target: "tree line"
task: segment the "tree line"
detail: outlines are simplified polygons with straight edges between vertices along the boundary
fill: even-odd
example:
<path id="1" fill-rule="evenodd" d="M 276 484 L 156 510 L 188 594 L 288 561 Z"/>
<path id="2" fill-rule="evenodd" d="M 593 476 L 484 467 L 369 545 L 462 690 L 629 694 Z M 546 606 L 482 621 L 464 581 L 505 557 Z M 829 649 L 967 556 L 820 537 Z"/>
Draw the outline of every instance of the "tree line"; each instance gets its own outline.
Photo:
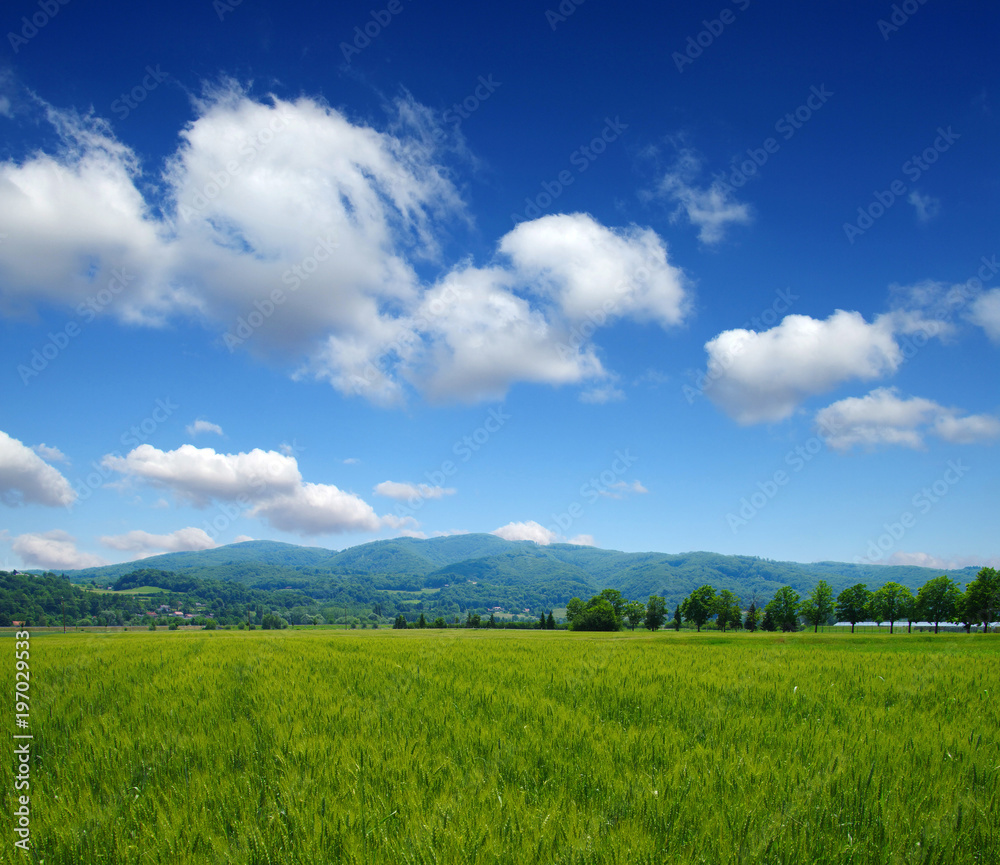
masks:
<path id="1" fill-rule="evenodd" d="M 981 624 L 985 632 L 1000 616 L 1000 575 L 995 568 L 984 567 L 963 591 L 960 585 L 945 575 L 930 579 L 914 594 L 899 582 L 888 582 L 872 591 L 863 582 L 845 589 L 835 598 L 831 586 L 822 579 L 804 599 L 788 585 L 779 588 L 771 600 L 761 607 L 754 598 L 745 609 L 738 595 L 727 589 L 716 591 L 709 583 L 698 587 L 675 607 L 671 624 L 678 631 L 685 622 L 699 630 L 711 622 L 719 630 L 797 631 L 805 624 L 817 631 L 819 626 L 837 622 L 850 623 L 852 632 L 858 622 L 871 620 L 880 625 L 887 621 L 892 634 L 896 622 L 932 622 L 936 634 L 941 624 L 962 624 L 968 632 L 972 626 Z M 605 589 L 585 602 L 579 598 L 572 598 L 567 605 L 567 618 L 570 629 L 585 631 L 614 631 L 643 624 L 653 632 L 664 626 L 668 612 L 663 598 L 652 594 L 646 604 L 625 599 L 619 590 Z"/>

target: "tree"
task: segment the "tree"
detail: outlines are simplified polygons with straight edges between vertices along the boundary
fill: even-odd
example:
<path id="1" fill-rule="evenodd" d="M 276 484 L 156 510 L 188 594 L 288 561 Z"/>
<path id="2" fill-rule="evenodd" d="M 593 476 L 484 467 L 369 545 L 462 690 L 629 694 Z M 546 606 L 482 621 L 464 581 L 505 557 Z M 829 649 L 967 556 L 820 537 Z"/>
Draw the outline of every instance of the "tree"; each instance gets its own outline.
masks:
<path id="1" fill-rule="evenodd" d="M 624 611 L 624 615 L 630 626 L 631 630 L 635 630 L 636 626 L 642 622 L 646 614 L 646 607 L 641 602 L 631 601 L 625 605 Z"/>
<path id="2" fill-rule="evenodd" d="M 744 622 L 744 628 L 750 632 L 754 632 L 758 629 L 760 620 L 760 612 L 755 601 L 752 601 L 748 608 Z"/>
<path id="3" fill-rule="evenodd" d="M 834 610 L 833 592 L 826 580 L 820 580 L 800 606 L 800 613 L 806 622 L 814 625 L 814 633 L 818 632 L 818 625 L 827 623 Z"/>
<path id="4" fill-rule="evenodd" d="M 572 622 L 571 629 L 582 631 L 616 631 L 621 629 L 621 621 L 616 615 L 611 602 L 605 597 L 599 595 L 593 597 L 587 604 L 585 608 Z"/>
<path id="5" fill-rule="evenodd" d="M 547 617 L 546 624 L 547 629 L 556 629 L 556 623 L 552 611 L 550 611 Z"/>
<path id="6" fill-rule="evenodd" d="M 490 628 L 495 628 L 497 624 L 495 616 L 492 611 L 490 617 L 485 627 Z"/>
<path id="7" fill-rule="evenodd" d="M 682 616 L 681 607 L 679 603 L 675 608 L 673 619 L 673 624 L 675 631 L 679 632 L 681 628 L 682 624 Z"/>
<path id="8" fill-rule="evenodd" d="M 423 629 L 427 628 L 427 624 L 424 613 L 421 612 L 417 625 L 418 628 Z"/>
<path id="9" fill-rule="evenodd" d="M 625 607 L 627 602 L 619 590 L 611 589 L 605 589 L 600 592 L 599 597 L 605 599 L 610 603 L 620 628 L 624 618 Z"/>
<path id="10" fill-rule="evenodd" d="M 444 617 L 438 616 L 434 621 L 433 628 L 440 629 L 444 629 L 447 627 Z"/>
<path id="11" fill-rule="evenodd" d="M 650 630 L 656 632 L 663 624 L 666 617 L 666 604 L 664 598 L 656 595 L 651 595 L 645 609 L 645 626 Z"/>
<path id="12" fill-rule="evenodd" d="M 541 611 L 538 626 L 539 629 L 546 629 L 546 619 L 544 611 Z"/>
<path id="13" fill-rule="evenodd" d="M 406 629 L 408 626 L 406 621 L 403 615 L 399 614 L 396 618 L 392 629 Z"/>
<path id="14" fill-rule="evenodd" d="M 794 590 L 787 586 L 781 586 L 768 604 L 766 609 L 771 611 L 775 625 L 783 631 L 798 631 L 798 613 L 800 601 L 800 596 Z"/>
<path id="15" fill-rule="evenodd" d="M 890 622 L 890 634 L 893 633 L 894 622 L 906 617 L 908 608 L 914 601 L 912 594 L 909 589 L 896 582 L 892 581 L 885 584 L 873 594 L 872 607 L 881 620 Z"/>
<path id="16" fill-rule="evenodd" d="M 762 631 L 769 632 L 774 632 L 776 629 L 776 624 L 773 612 L 769 604 L 767 605 L 763 614 L 760 627 Z"/>
<path id="17" fill-rule="evenodd" d="M 725 632 L 728 625 L 736 628 L 740 627 L 742 621 L 740 599 L 728 589 L 724 589 L 719 592 L 715 600 L 716 623 Z"/>
<path id="18" fill-rule="evenodd" d="M 585 606 L 584 602 L 579 597 L 573 597 L 567 604 L 567 611 L 566 615 L 571 627 L 573 622 L 582 612 Z"/>
<path id="19" fill-rule="evenodd" d="M 934 623 L 936 635 L 939 631 L 939 622 L 944 621 L 952 621 L 956 615 L 959 602 L 961 598 L 961 590 L 958 584 L 951 580 L 946 574 L 927 581 L 918 591 L 916 602 L 917 614 L 927 621 Z"/>
<path id="20" fill-rule="evenodd" d="M 859 583 L 844 590 L 838 595 L 835 610 L 838 621 L 845 621 L 850 622 L 853 635 L 855 623 L 866 619 L 870 613 L 872 594 L 867 588 L 865 584 Z"/>
<path id="21" fill-rule="evenodd" d="M 681 611 L 685 620 L 695 623 L 698 632 L 711 616 L 715 615 L 715 591 L 711 585 L 706 584 L 696 589 L 682 602 Z"/>
<path id="22" fill-rule="evenodd" d="M 975 579 L 967 586 L 966 595 L 967 613 L 973 621 L 982 622 L 984 633 L 988 632 L 989 624 L 997 620 L 1000 610 L 1000 574 L 993 567 L 983 567 Z"/>

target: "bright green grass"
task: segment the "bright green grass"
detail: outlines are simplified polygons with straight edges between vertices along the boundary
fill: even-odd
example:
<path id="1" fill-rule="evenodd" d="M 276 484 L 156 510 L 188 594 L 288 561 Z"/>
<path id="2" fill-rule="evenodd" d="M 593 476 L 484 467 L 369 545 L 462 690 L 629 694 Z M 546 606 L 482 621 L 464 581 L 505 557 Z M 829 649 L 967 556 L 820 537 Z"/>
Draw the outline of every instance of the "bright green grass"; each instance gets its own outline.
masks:
<path id="1" fill-rule="evenodd" d="M 1000 637 L 958 635 L 918 636 L 651 634 L 586 635 L 561 632 L 376 631 L 194 632 L 40 635 L 32 638 L 32 854 L 1 860 L 59 863 L 698 863 L 995 863 L 1000 861 L 1000 710 Z M 12 851 L 11 760 L 4 760 L 0 836 Z M 2 678 L 12 694 L 13 644 L 8 640 Z"/>

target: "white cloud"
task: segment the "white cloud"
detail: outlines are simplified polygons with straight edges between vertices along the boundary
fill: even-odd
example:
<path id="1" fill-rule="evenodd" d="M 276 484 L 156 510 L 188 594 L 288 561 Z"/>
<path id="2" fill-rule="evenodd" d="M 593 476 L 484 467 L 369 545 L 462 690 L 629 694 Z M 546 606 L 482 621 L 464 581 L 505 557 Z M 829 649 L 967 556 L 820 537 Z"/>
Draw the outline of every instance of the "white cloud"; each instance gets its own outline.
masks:
<path id="1" fill-rule="evenodd" d="M 699 240 L 709 246 L 722 241 L 729 226 L 751 224 L 752 215 L 749 205 L 736 200 L 728 187 L 719 180 L 715 180 L 707 187 L 699 187 L 694 183 L 701 169 L 701 161 L 693 151 L 686 149 L 681 151 L 673 168 L 664 175 L 659 184 L 659 193 L 678 203 L 678 207 L 672 218 L 675 222 L 683 212 L 691 223 L 699 228 Z"/>
<path id="2" fill-rule="evenodd" d="M 914 207 L 918 221 L 922 223 L 926 223 L 939 214 L 940 206 L 940 200 L 931 196 L 923 194 L 916 190 L 910 192 L 907 200 Z"/>
<path id="3" fill-rule="evenodd" d="M 923 552 L 910 552 L 898 551 L 886 558 L 885 565 L 904 565 L 924 567 L 942 570 L 955 570 L 967 567 L 1000 567 L 1000 556 L 983 557 L 969 556 L 959 556 L 946 559 Z"/>
<path id="4" fill-rule="evenodd" d="M 241 497 L 254 500 L 266 495 L 290 493 L 300 486 L 302 479 L 295 459 L 277 452 L 254 449 L 248 453 L 226 454 L 217 452 L 211 448 L 198 448 L 188 443 L 172 451 L 163 451 L 144 443 L 124 456 L 109 454 L 102 459 L 103 465 L 128 477 L 141 479 L 157 487 L 170 489 L 183 500 L 197 507 L 207 507 L 213 499 L 233 501 Z"/>
<path id="5" fill-rule="evenodd" d="M 590 404 L 606 404 L 610 402 L 621 401 L 625 399 L 625 393 L 619 388 L 613 385 L 605 385 L 581 391 L 579 395 L 579 401 Z"/>
<path id="6" fill-rule="evenodd" d="M 346 458 L 342 460 L 342 464 L 349 465 L 360 464 L 360 459 L 356 458 Z"/>
<path id="7" fill-rule="evenodd" d="M 1000 437 L 1000 419 L 991 415 L 975 415 L 959 416 L 948 410 L 943 410 L 935 420 L 933 431 L 935 435 L 953 444 L 969 444 L 990 442 Z"/>
<path id="8" fill-rule="evenodd" d="M 904 357 L 893 336 L 894 320 L 891 315 L 878 317 L 871 325 L 858 313 L 839 310 L 824 321 L 804 315 L 788 315 L 774 328 L 760 333 L 743 329 L 725 331 L 704 345 L 709 357 L 704 391 L 711 400 L 741 424 L 779 421 L 789 417 L 805 398 L 827 391 L 850 379 L 871 379 L 894 372 Z"/>
<path id="9" fill-rule="evenodd" d="M 548 545 L 554 543 L 564 543 L 588 546 L 596 546 L 593 536 L 586 534 L 581 534 L 569 539 L 565 539 L 557 533 L 532 520 L 521 522 L 513 522 L 489 532 L 506 540 L 516 541 L 523 540 L 532 541 L 540 545 Z"/>
<path id="10" fill-rule="evenodd" d="M 0 501 L 9 506 L 24 504 L 38 504 L 52 507 L 71 505 L 78 496 L 65 477 L 57 469 L 47 464 L 34 450 L 0 430 Z"/>
<path id="11" fill-rule="evenodd" d="M 161 177 L 165 201 L 146 201 L 138 158 L 101 120 L 49 108 L 47 117 L 62 137 L 62 149 L 0 164 L 0 231 L 11 239 L 0 247 L 0 311 L 15 315 L 46 303 L 74 306 L 97 292 L 110 293 L 102 312 L 122 322 L 155 326 L 177 316 L 197 317 L 220 333 L 230 350 L 246 351 L 294 367 L 296 376 L 324 379 L 340 391 L 387 405 L 402 403 L 413 389 L 437 401 L 469 401 L 500 397 L 514 383 L 577 384 L 605 377 L 591 337 L 598 326 L 623 317 L 670 326 L 682 322 L 689 304 L 684 273 L 669 263 L 665 243 L 648 228 L 607 228 L 585 214 L 554 215 L 520 225 L 498 241 L 498 262 L 479 268 L 466 261 L 450 267 L 440 260 L 440 240 L 468 223 L 466 208 L 436 149 L 432 114 L 411 100 L 397 100 L 384 132 L 352 120 L 316 99 L 254 101 L 230 81 L 195 103 L 196 117 L 180 134 L 181 143 Z M 196 421 L 192 433 L 220 430 Z"/>
<path id="12" fill-rule="evenodd" d="M 969 320 L 983 328 L 990 339 L 995 342 L 1000 343 L 1000 289 L 993 289 L 983 293 L 971 303 L 968 316 Z"/>
<path id="13" fill-rule="evenodd" d="M 928 432 L 955 444 L 987 442 L 1000 436 L 1000 419 L 984 415 L 961 415 L 957 410 L 945 407 L 931 400 L 917 397 L 901 398 L 895 388 L 877 388 L 862 398 L 853 397 L 841 400 L 819 411 L 816 416 L 816 426 L 830 447 L 843 452 L 857 446 L 872 448 L 882 445 L 895 445 L 922 449 Z"/>
<path id="14" fill-rule="evenodd" d="M 544 527 L 535 521 L 526 521 L 524 522 L 511 522 L 492 531 L 491 533 L 506 540 L 516 541 L 521 540 L 529 540 L 541 545 L 546 545 L 558 541 L 558 536 L 555 532 Z"/>
<path id="15" fill-rule="evenodd" d="M 144 556 L 162 552 L 194 551 L 214 548 L 217 544 L 202 528 L 186 527 L 167 534 L 154 534 L 141 530 L 133 530 L 121 535 L 113 536 L 101 536 L 100 541 L 104 546 L 122 551 L 139 553 Z"/>
<path id="16" fill-rule="evenodd" d="M 370 506 L 360 498 L 333 485 L 304 482 L 295 458 L 278 452 L 255 449 L 248 453 L 224 454 L 211 449 L 184 445 L 174 451 L 163 451 L 148 445 L 140 445 L 124 457 L 108 454 L 102 461 L 103 465 L 131 479 L 144 481 L 156 487 L 169 489 L 180 499 L 197 507 L 207 507 L 212 501 L 235 502 L 247 509 L 249 516 L 263 519 L 276 528 L 305 535 L 360 531 L 375 531 L 384 526 L 398 528 L 415 526 L 413 519 L 400 520 L 390 515 L 379 518 Z"/>
<path id="17" fill-rule="evenodd" d="M 12 551 L 19 556 L 27 567 L 33 567 L 51 569 L 80 569 L 106 565 L 107 561 L 97 556 L 79 551 L 76 546 L 76 539 L 64 531 L 53 530 L 45 533 L 27 533 L 15 537 L 12 543 Z"/>
<path id="18" fill-rule="evenodd" d="M 233 543 L 241 543 L 256 540 L 252 537 L 244 534 L 240 534 L 234 538 Z"/>
<path id="19" fill-rule="evenodd" d="M 596 542 L 593 536 L 588 534 L 581 534 L 562 542 L 565 543 L 574 545 L 591 546 L 596 546 Z"/>
<path id="20" fill-rule="evenodd" d="M 448 495 L 453 495 L 458 491 L 454 488 L 445 488 L 421 483 L 417 484 L 402 482 L 384 481 L 374 487 L 374 492 L 379 495 L 391 498 L 400 501 L 407 501 L 413 499 L 438 499 Z"/>
<path id="21" fill-rule="evenodd" d="M 197 419 L 186 427 L 186 431 L 189 435 L 194 436 L 203 433 L 213 433 L 221 436 L 224 434 L 222 428 L 217 424 L 201 419 Z"/>
<path id="22" fill-rule="evenodd" d="M 606 489 L 599 490 L 600 494 L 607 497 L 618 499 L 622 498 L 629 493 L 644 494 L 648 493 L 648 489 L 638 480 L 630 482 L 620 480 L 607 485 Z"/>
<path id="23" fill-rule="evenodd" d="M 667 328 L 683 322 L 689 308 L 688 280 L 683 271 L 669 263 L 665 243 L 651 230 L 633 226 L 627 229 L 610 229 L 603 226 L 586 213 L 552 215 L 521 223 L 501 239 L 499 251 L 510 257 L 514 272 L 529 292 L 556 302 L 566 318 L 575 324 L 588 320 L 596 327 L 609 320 L 625 316 L 641 321 L 654 321 Z"/>
<path id="24" fill-rule="evenodd" d="M 48 462 L 59 462 L 70 463 L 68 458 L 59 448 L 42 444 L 34 445 L 30 448 L 43 459 Z"/>

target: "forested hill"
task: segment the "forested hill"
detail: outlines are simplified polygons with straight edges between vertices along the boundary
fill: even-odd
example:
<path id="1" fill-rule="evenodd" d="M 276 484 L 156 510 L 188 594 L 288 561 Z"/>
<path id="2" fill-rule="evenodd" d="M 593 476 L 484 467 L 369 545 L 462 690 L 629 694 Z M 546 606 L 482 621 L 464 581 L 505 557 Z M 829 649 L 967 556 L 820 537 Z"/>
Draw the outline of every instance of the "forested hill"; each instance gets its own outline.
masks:
<path id="1" fill-rule="evenodd" d="M 561 605 L 572 596 L 586 597 L 604 588 L 617 588 L 628 598 L 644 600 L 653 594 L 662 595 L 672 606 L 704 583 L 732 591 L 748 602 L 753 596 L 765 602 L 784 584 L 805 595 L 822 578 L 830 584 L 835 593 L 859 581 L 874 589 L 892 579 L 915 590 L 929 579 L 944 572 L 963 585 L 974 578 L 978 568 L 950 571 L 907 566 L 882 566 L 827 562 L 805 564 L 702 552 L 680 553 L 631 553 L 565 544 L 542 546 L 529 541 L 508 541 L 489 534 L 467 534 L 429 539 L 400 538 L 373 542 L 339 551 L 268 541 L 250 541 L 203 551 L 166 554 L 119 565 L 65 572 L 71 581 L 109 585 L 137 568 L 167 571 L 201 580 L 234 581 L 261 589 L 292 588 L 307 594 L 327 596 L 336 585 L 347 585 L 370 592 L 397 590 L 432 594 L 460 607 Z"/>

